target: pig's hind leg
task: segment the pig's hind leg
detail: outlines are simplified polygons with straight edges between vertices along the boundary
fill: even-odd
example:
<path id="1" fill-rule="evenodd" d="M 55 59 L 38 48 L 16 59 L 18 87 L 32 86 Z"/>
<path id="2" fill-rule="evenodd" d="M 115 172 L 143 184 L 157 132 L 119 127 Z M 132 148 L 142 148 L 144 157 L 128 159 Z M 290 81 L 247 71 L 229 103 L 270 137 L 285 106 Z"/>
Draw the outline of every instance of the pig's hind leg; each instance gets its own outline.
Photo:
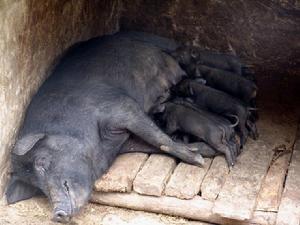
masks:
<path id="1" fill-rule="evenodd" d="M 248 131 L 245 125 L 246 123 L 247 122 L 243 120 L 242 122 L 241 120 L 238 126 L 238 128 L 241 144 L 241 146 L 244 146 L 247 140 L 248 132 Z"/>
<path id="2" fill-rule="evenodd" d="M 138 137 L 137 137 L 133 134 L 123 145 L 120 151 L 120 154 L 129 153 L 140 152 L 150 154 L 160 154 L 164 153 L 159 149 L 147 143 Z M 211 158 L 221 154 L 221 153 L 215 150 L 206 144 L 204 143 L 199 143 L 199 142 L 187 144 L 188 143 L 183 142 L 193 149 L 198 149 L 194 151 L 204 157 Z M 176 142 L 181 142 L 181 140 L 176 138 Z"/>
<path id="3" fill-rule="evenodd" d="M 224 144 L 217 144 L 213 143 L 212 146 L 215 149 L 219 151 L 224 154 L 227 162 L 229 166 L 230 167 L 234 165 L 236 161 L 236 157 L 235 148 L 232 146 L 228 145 L 228 146 Z"/>
<path id="4" fill-rule="evenodd" d="M 141 152 L 151 154 L 158 154 L 163 152 L 159 149 L 149 144 L 138 137 L 134 135 L 131 135 L 129 139 L 124 143 L 120 151 L 120 154 L 124 153 Z"/>

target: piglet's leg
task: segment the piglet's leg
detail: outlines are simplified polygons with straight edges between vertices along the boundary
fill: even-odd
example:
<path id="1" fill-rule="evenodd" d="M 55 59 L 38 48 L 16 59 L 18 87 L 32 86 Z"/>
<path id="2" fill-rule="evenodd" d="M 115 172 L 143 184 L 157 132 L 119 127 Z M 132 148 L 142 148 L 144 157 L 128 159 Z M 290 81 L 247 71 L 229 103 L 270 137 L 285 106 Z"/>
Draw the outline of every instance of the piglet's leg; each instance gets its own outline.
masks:
<path id="1" fill-rule="evenodd" d="M 162 151 L 169 154 L 174 156 L 188 163 L 196 165 L 204 165 L 204 160 L 201 155 L 196 153 L 195 149 L 191 148 L 184 144 L 175 142 L 166 134 L 158 128 L 150 118 L 141 110 L 136 107 L 130 107 L 130 119 L 124 119 L 123 122 L 126 121 L 125 128 L 148 143 L 158 148 Z M 127 115 L 129 115 L 128 112 L 127 110 Z"/>

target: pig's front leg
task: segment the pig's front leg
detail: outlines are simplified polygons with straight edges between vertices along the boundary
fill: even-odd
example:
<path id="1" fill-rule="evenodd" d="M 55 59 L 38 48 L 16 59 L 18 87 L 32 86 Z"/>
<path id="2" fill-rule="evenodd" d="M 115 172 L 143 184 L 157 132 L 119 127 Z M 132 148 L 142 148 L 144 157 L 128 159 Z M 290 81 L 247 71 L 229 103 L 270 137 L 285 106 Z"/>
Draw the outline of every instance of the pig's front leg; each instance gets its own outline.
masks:
<path id="1" fill-rule="evenodd" d="M 163 132 L 145 115 L 138 120 L 128 126 L 127 129 L 147 142 L 162 150 L 162 151 L 175 156 L 184 161 L 191 164 L 199 165 L 203 165 L 204 161 L 201 155 L 194 152 L 197 149 L 193 149 L 182 143 L 174 142 L 168 135 Z"/>
<path id="2" fill-rule="evenodd" d="M 182 143 L 178 143 L 173 141 L 169 136 L 162 131 L 154 123 L 142 110 L 137 107 L 130 107 L 130 114 L 127 108 L 127 117 L 122 120 L 123 125 L 125 123 L 125 128 L 139 137 L 148 143 L 158 148 L 162 151 L 166 153 L 170 154 L 188 163 L 198 165 L 204 165 L 204 160 L 201 155 L 196 153 L 194 149 Z"/>

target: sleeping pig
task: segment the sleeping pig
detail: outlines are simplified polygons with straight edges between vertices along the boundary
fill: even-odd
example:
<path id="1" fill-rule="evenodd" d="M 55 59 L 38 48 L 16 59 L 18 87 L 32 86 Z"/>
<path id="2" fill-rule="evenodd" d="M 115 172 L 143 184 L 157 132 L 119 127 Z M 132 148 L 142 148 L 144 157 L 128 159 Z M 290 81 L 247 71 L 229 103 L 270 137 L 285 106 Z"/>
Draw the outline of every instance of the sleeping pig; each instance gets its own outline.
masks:
<path id="1" fill-rule="evenodd" d="M 116 35 L 92 39 L 76 45 L 67 52 L 61 61 L 33 98 L 27 110 L 24 121 L 11 154 L 12 164 L 12 174 L 6 193 L 8 203 L 12 203 L 29 198 L 41 192 L 47 196 L 53 208 L 53 221 L 68 222 L 89 200 L 95 180 L 101 177 L 110 166 L 119 153 L 122 146 L 132 133 L 162 151 L 177 157 L 185 162 L 197 165 L 203 165 L 203 158 L 197 150 L 182 143 L 176 143 L 158 127 L 154 123 L 147 114 L 158 110 L 160 106 L 168 97 L 168 88 L 181 80 L 185 73 L 173 58 L 160 50 L 161 49 L 151 44 L 151 39 L 145 44 L 141 41 L 136 41 Z M 225 145 L 222 150 L 226 151 L 227 157 L 231 164 L 234 160 Z M 147 84 L 151 82 L 156 83 L 155 87 Z"/>

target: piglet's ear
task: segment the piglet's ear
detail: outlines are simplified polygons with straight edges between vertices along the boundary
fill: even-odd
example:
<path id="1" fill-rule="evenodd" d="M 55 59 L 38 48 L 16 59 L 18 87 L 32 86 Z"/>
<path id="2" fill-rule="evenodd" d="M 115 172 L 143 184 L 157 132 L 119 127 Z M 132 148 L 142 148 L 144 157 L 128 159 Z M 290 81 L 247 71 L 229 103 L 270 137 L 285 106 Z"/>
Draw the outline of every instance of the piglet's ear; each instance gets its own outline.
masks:
<path id="1" fill-rule="evenodd" d="M 29 151 L 36 145 L 38 141 L 43 140 L 41 139 L 45 138 L 45 134 L 31 134 L 22 138 L 17 141 L 14 148 L 13 149 L 12 153 L 16 154 L 17 155 L 24 155 Z"/>
<path id="2" fill-rule="evenodd" d="M 33 186 L 15 178 L 12 178 L 7 188 L 6 194 L 6 198 L 9 205 L 10 204 L 23 200 L 28 199 L 36 195 L 41 194 L 41 191 L 37 188 Z"/>
<path id="3" fill-rule="evenodd" d="M 196 59 L 198 54 L 197 53 L 196 49 L 192 48 L 191 51 L 191 57 L 195 59 Z"/>
<path id="4" fill-rule="evenodd" d="M 189 92 L 190 96 L 194 96 L 194 91 L 192 87 L 191 86 L 190 84 L 189 86 Z"/>

